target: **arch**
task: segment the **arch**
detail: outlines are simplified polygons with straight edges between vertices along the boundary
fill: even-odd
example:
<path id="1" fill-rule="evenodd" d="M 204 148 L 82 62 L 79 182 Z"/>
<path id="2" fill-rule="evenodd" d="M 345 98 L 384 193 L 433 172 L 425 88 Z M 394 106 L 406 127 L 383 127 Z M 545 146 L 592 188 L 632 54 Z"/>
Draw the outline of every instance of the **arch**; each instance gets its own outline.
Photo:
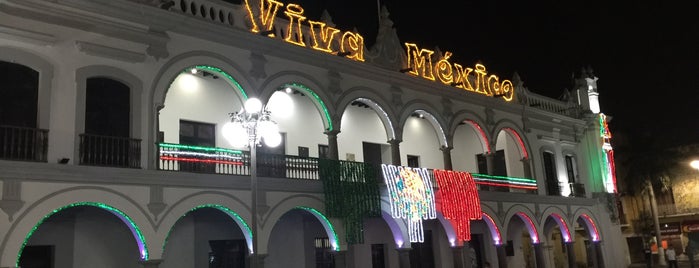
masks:
<path id="1" fill-rule="evenodd" d="M 539 234 L 537 227 L 532 219 L 529 215 L 533 213 L 527 207 L 518 204 L 513 206 L 508 209 L 507 217 L 504 219 L 508 219 L 508 226 L 509 224 L 509 220 L 516 216 L 521 219 L 527 229 L 533 244 L 537 244 L 540 241 Z"/>
<path id="2" fill-rule="evenodd" d="M 397 139 L 398 134 L 395 132 L 397 131 L 393 122 L 396 121 L 395 115 L 392 110 L 390 110 L 391 105 L 387 101 L 377 94 L 367 88 L 361 87 L 357 87 L 348 90 L 341 98 L 341 99 L 338 103 L 338 113 L 341 111 L 345 111 L 347 106 L 349 106 L 352 102 L 357 101 L 361 102 L 367 105 L 375 111 L 383 123 L 387 136 L 387 140 L 392 140 Z M 390 108 L 388 110 L 384 109 L 384 107 Z"/>
<path id="3" fill-rule="evenodd" d="M 18 262 L 21 251 L 30 235 L 47 217 L 58 211 L 57 207 L 63 209 L 68 208 L 76 204 L 87 205 L 104 208 L 110 207 L 115 209 L 106 211 L 117 214 L 117 210 L 128 216 L 129 222 L 133 223 L 138 228 L 131 231 L 140 230 L 136 233 L 141 234 L 144 239 L 136 238 L 137 242 L 143 242 L 145 253 L 140 256 L 146 255 L 149 259 L 155 252 L 157 257 L 157 250 L 153 250 L 152 245 L 145 242 L 152 243 L 151 238 L 154 233 L 153 229 L 154 224 L 148 217 L 146 211 L 137 202 L 126 195 L 109 188 L 88 186 L 77 186 L 56 191 L 45 195 L 27 207 L 16 219 L 8 229 L 7 234 L 0 244 L 0 263 L 5 264 Z M 17 252 L 16 259 L 12 260 L 9 252 Z M 106 204 L 105 200 L 109 200 L 110 204 Z"/>
<path id="4" fill-rule="evenodd" d="M 481 126 L 484 126 L 484 120 L 477 114 L 471 111 L 466 110 L 461 110 L 454 114 L 453 119 L 449 125 L 448 135 L 454 136 L 456 132 L 458 127 L 462 124 L 466 124 L 472 127 L 479 134 L 482 147 L 484 153 L 490 153 L 492 150 L 490 145 L 491 143 L 491 138 L 486 130 Z"/>
<path id="5" fill-rule="evenodd" d="M 37 109 L 37 128 L 45 129 L 49 129 L 50 113 L 52 80 L 54 75 L 54 69 L 53 64 L 43 58 L 25 50 L 18 48 L 4 46 L 0 48 L 0 61 L 4 61 L 18 64 L 26 66 L 38 72 L 39 74 Z"/>
<path id="6" fill-rule="evenodd" d="M 444 120 L 434 115 L 439 113 L 430 112 L 438 110 L 426 103 L 421 101 L 411 101 L 404 106 L 406 107 L 402 110 L 399 122 L 399 127 L 403 128 L 409 118 L 413 113 L 417 113 L 427 119 L 433 127 L 438 138 L 440 145 L 444 147 L 449 147 L 448 139 L 444 130 L 443 125 Z"/>
<path id="7" fill-rule="evenodd" d="M 325 215 L 324 215 L 319 211 L 313 208 L 301 206 L 297 206 L 296 209 L 300 209 L 310 213 L 312 215 L 317 218 L 324 228 L 334 251 L 340 251 L 340 245 L 339 241 L 338 236 L 332 224 Z"/>
<path id="8" fill-rule="evenodd" d="M 447 219 L 444 216 L 441 212 L 437 211 L 437 218 L 439 221 L 444 230 L 449 241 L 452 247 L 457 246 L 461 246 L 463 245 L 463 241 L 459 240 L 457 240 L 457 234 L 456 230 L 451 222 Z"/>
<path id="9" fill-rule="evenodd" d="M 330 99 L 323 90 L 313 90 L 314 87 L 318 89 L 322 88 L 318 82 L 314 79 L 306 74 L 300 72 L 290 71 L 273 74 L 268 80 L 267 80 L 261 84 L 261 91 L 259 94 L 260 99 L 265 100 L 269 100 L 273 93 L 280 89 L 290 87 L 311 96 L 311 99 L 316 106 L 322 119 L 326 131 L 331 131 L 336 129 L 332 110 Z"/>
<path id="10" fill-rule="evenodd" d="M 145 238 L 137 224 L 125 213 L 118 209 L 107 204 L 96 202 L 77 202 L 55 209 L 43 217 L 31 230 L 26 236 L 20 248 L 17 257 L 16 264 L 19 268 L 20 258 L 24 249 L 34 232 L 49 218 L 55 214 L 69 208 L 84 206 L 91 206 L 106 210 L 117 217 L 129 228 L 137 243 L 141 260 L 148 260 L 149 254 Z"/>
<path id="11" fill-rule="evenodd" d="M 504 131 L 512 136 L 513 139 L 517 142 L 520 155 L 522 159 L 528 159 L 529 157 L 529 153 L 523 139 L 522 140 L 522 136 L 519 135 L 519 131 L 511 127 L 504 127 L 499 130 Z"/>
<path id="12" fill-rule="evenodd" d="M 191 51 L 174 57 L 164 64 L 155 76 L 150 93 L 152 103 L 156 109 L 163 104 L 171 84 L 179 75 L 185 71 L 189 71 L 192 69 L 200 69 L 218 74 L 226 79 L 226 80 L 240 97 L 244 102 L 248 97 L 248 92 L 244 89 L 253 87 L 248 82 L 244 80 L 246 72 L 240 67 L 226 57 L 222 55 L 206 51 Z"/>
<path id="13" fill-rule="evenodd" d="M 103 77 L 118 81 L 129 87 L 130 101 L 129 107 L 130 111 L 130 126 L 131 130 L 130 135 L 135 138 L 141 136 L 141 99 L 143 87 L 142 81 L 134 75 L 121 69 L 110 66 L 100 65 L 93 65 L 80 68 L 76 70 L 76 100 L 77 108 L 75 114 L 75 133 L 84 133 L 85 129 L 86 98 L 87 90 L 87 78 Z M 78 154 L 76 145 L 75 156 L 79 155 Z"/>
<path id="14" fill-rule="evenodd" d="M 556 222 L 561 232 L 563 240 L 567 243 L 572 242 L 574 238 L 570 231 L 569 226 L 566 221 L 560 214 L 555 212 L 551 212 L 548 216 L 544 217 L 544 219 L 551 218 Z"/>
<path id="15" fill-rule="evenodd" d="M 589 234 L 592 241 L 595 242 L 599 242 L 601 239 L 598 228 L 596 226 L 595 222 L 591 216 L 590 216 L 586 213 L 581 213 L 581 214 L 577 216 L 577 220 L 583 222 Z"/>
<path id="16" fill-rule="evenodd" d="M 222 55 L 206 51 L 192 51 L 175 56 L 163 65 L 154 77 L 149 94 L 149 104 L 148 119 L 147 126 L 157 126 L 153 128 L 148 132 L 147 141 L 143 144 L 155 144 L 157 135 L 159 131 L 159 112 L 164 106 L 166 95 L 172 84 L 178 76 L 185 71 L 194 68 L 198 68 L 216 73 L 222 77 L 226 77 L 226 82 L 234 89 L 234 93 L 238 95 L 243 103 L 247 98 L 247 92 L 245 89 L 253 87 L 246 80 L 245 71 L 239 66 Z M 157 146 L 147 146 L 147 154 L 150 156 L 157 154 L 155 153 Z M 147 164 L 152 168 L 157 162 L 152 158 Z"/>
<path id="17" fill-rule="evenodd" d="M 482 214 L 482 218 L 488 227 L 490 231 L 493 242 L 496 246 L 501 245 L 503 241 L 500 229 L 494 220 L 488 213 L 484 212 Z"/>
<path id="18" fill-rule="evenodd" d="M 243 234 L 245 238 L 248 249 L 250 254 L 253 254 L 253 249 L 252 245 L 253 233 L 247 223 L 243 220 L 241 216 L 229 208 L 225 206 L 217 204 L 202 204 L 191 209 L 186 213 L 179 218 L 181 218 L 194 211 L 199 209 L 206 208 L 212 208 L 218 210 L 222 212 L 231 218 L 238 226 L 242 230 L 244 230 Z M 173 225 L 168 230 L 167 234 L 164 239 L 162 245 L 162 252 L 164 256 L 167 241 L 172 231 Z"/>
<path id="19" fill-rule="evenodd" d="M 403 248 L 404 244 L 410 246 L 408 231 L 408 227 L 406 225 L 404 221 L 399 221 L 395 218 L 393 218 L 390 211 L 386 211 L 382 206 L 381 212 L 381 216 L 387 224 L 393 235 L 395 244 L 396 244 L 396 248 Z M 386 201 L 382 200 L 382 204 Z M 389 207 L 391 205 L 385 204 Z M 408 243 L 404 242 L 408 241 Z"/>

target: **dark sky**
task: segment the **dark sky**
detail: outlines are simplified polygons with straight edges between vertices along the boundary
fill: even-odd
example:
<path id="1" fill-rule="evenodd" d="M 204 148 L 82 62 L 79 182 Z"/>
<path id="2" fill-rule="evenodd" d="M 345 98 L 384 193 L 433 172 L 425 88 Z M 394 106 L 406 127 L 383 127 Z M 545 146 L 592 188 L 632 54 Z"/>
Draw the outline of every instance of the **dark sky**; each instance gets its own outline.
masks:
<path id="1" fill-rule="evenodd" d="M 518 73 L 530 91 L 557 99 L 565 90 L 572 88 L 571 75 L 584 67 L 591 67 L 597 77 L 602 111 L 613 118 L 610 124 L 613 135 L 649 136 L 664 144 L 675 145 L 699 142 L 699 16 L 691 1 L 552 1 L 434 0 L 430 1 L 380 0 L 381 5 L 387 6 L 401 42 L 412 42 L 422 48 L 433 49 L 438 46 L 441 51 L 451 51 L 453 61 L 469 67 L 481 61 L 490 73 L 498 74 L 501 78 L 511 78 L 514 72 Z M 377 30 L 378 13 L 376 0 L 298 0 L 290 2 L 301 4 L 310 20 L 326 8 L 337 25 L 342 30 L 357 29 L 370 45 L 374 40 Z"/>

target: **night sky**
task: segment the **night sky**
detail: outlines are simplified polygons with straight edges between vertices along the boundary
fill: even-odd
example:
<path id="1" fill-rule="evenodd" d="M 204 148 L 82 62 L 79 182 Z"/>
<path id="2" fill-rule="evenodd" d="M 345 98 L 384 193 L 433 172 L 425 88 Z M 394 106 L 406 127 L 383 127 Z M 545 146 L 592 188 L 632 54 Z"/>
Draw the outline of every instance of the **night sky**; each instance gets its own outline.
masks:
<path id="1" fill-rule="evenodd" d="M 643 136 L 650 137 L 665 145 L 678 145 L 699 142 L 699 30 L 699 20 L 691 1 L 494 1 L 490 0 L 474 1 L 465 0 L 455 1 L 434 0 L 430 1 L 380 0 L 380 5 L 386 5 L 401 42 L 413 42 L 421 48 L 453 52 L 452 61 L 469 67 L 480 61 L 489 71 L 503 78 L 511 78 L 514 72 L 518 73 L 530 91 L 553 98 L 559 98 L 566 89 L 572 89 L 572 74 L 590 66 L 597 78 L 602 112 L 612 117 L 610 125 L 613 135 L 634 137 Z M 281 2 L 297 3 L 304 8 L 309 19 L 318 19 L 322 10 L 327 9 L 340 30 L 357 29 L 369 47 L 375 40 L 378 19 L 377 0 L 297 0 Z"/>

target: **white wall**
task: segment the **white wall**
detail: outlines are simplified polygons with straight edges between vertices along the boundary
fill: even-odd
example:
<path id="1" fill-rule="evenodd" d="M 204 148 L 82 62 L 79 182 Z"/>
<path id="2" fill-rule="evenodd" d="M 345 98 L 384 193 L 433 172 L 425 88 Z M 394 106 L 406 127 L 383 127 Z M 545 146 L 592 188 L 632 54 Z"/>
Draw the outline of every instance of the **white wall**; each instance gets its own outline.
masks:
<path id="1" fill-rule="evenodd" d="M 271 116 L 279 125 L 280 132 L 286 133 L 286 146 L 285 151 L 287 155 L 298 155 L 298 146 L 309 147 L 309 157 L 318 157 L 318 144 L 328 144 L 327 136 L 324 133 L 325 129 L 323 123 L 319 110 L 308 95 L 302 96 L 299 94 L 288 94 L 278 90 L 269 100 L 270 108 L 274 110 L 273 106 L 278 98 L 283 98 L 283 94 L 290 96 L 293 102 L 293 109 L 285 113 L 273 112 Z"/>
<path id="2" fill-rule="evenodd" d="M 132 267 L 139 267 L 140 256 L 136 240 L 127 225 L 118 218 L 109 212 L 97 208 L 89 207 L 82 207 L 78 210 L 84 210 L 84 212 L 79 212 L 76 216 L 74 239 L 73 267 L 78 268 L 87 268 L 102 267 L 109 268 Z"/>
<path id="3" fill-rule="evenodd" d="M 165 136 L 164 141 L 168 143 L 179 143 L 179 119 L 207 123 L 216 124 L 216 146 L 227 148 L 231 147 L 221 134 L 221 129 L 224 123 L 231 121 L 228 113 L 238 111 L 241 106 L 241 101 L 236 94 L 233 87 L 227 83 L 223 77 L 216 79 L 209 77 L 204 78 L 200 75 L 193 75 L 185 73 L 178 76 L 171 85 L 164 103 L 165 107 L 160 112 L 159 125 Z"/>
<path id="4" fill-rule="evenodd" d="M 403 141 L 400 148 L 401 154 L 401 161 L 402 165 L 407 165 L 407 155 L 418 155 L 419 157 L 420 167 L 428 168 L 443 169 L 444 165 L 443 156 L 435 129 L 426 119 L 420 119 L 415 117 L 411 117 L 405 122 L 403 133 Z M 410 144 L 410 146 L 405 146 L 406 144 Z"/>
<path id="5" fill-rule="evenodd" d="M 479 132 L 468 124 L 457 127 L 453 139 L 453 148 L 451 152 L 453 170 L 464 171 L 474 173 L 478 173 L 477 159 L 475 155 L 484 153 L 482 141 Z"/>
<path id="6" fill-rule="evenodd" d="M 355 161 L 359 162 L 363 162 L 363 142 L 375 143 L 385 145 L 387 145 L 387 135 L 384 126 L 376 112 L 372 109 L 349 105 L 344 112 L 341 121 L 341 131 L 338 135 L 338 152 L 340 160 L 346 160 L 347 153 L 351 153 L 355 155 Z M 391 158 L 386 159 L 382 154 L 382 159 L 383 163 L 391 163 Z"/>

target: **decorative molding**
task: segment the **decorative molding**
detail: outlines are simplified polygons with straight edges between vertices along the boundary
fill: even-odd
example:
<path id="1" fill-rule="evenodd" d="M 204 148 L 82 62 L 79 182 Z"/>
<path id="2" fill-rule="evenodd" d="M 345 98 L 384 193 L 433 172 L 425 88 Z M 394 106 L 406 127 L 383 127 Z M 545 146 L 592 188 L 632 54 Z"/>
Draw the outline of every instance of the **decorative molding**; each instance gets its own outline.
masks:
<path id="1" fill-rule="evenodd" d="M 8 26 L 0 25 L 0 37 L 14 40 L 19 41 L 32 43 L 37 45 L 48 46 L 53 46 L 57 42 L 58 38 L 54 35 L 31 31 L 12 27 Z"/>
<path id="2" fill-rule="evenodd" d="M 156 221 L 157 221 L 159 214 L 168 206 L 163 201 L 163 187 L 158 185 L 154 185 L 150 187 L 150 201 L 147 205 L 149 210 L 153 215 Z"/>
<path id="3" fill-rule="evenodd" d="M 267 77 L 266 73 L 265 68 L 267 61 L 266 57 L 262 54 L 258 52 L 254 51 L 252 51 L 249 58 L 251 63 L 251 68 L 249 71 L 250 76 L 256 79 L 263 79 Z"/>
<path id="4" fill-rule="evenodd" d="M 88 55 L 107 58 L 122 61 L 133 63 L 139 63 L 144 62 L 146 58 L 146 54 L 121 49 L 102 45 L 83 41 L 76 41 L 75 43 L 78 50 Z"/>
<path id="5" fill-rule="evenodd" d="M 0 199 L 0 207 L 8 216 L 9 221 L 13 221 L 13 217 L 15 213 L 19 211 L 22 207 L 24 203 L 21 199 L 21 189 L 22 185 L 21 181 L 14 179 L 5 179 L 3 182 L 2 199 Z"/>

